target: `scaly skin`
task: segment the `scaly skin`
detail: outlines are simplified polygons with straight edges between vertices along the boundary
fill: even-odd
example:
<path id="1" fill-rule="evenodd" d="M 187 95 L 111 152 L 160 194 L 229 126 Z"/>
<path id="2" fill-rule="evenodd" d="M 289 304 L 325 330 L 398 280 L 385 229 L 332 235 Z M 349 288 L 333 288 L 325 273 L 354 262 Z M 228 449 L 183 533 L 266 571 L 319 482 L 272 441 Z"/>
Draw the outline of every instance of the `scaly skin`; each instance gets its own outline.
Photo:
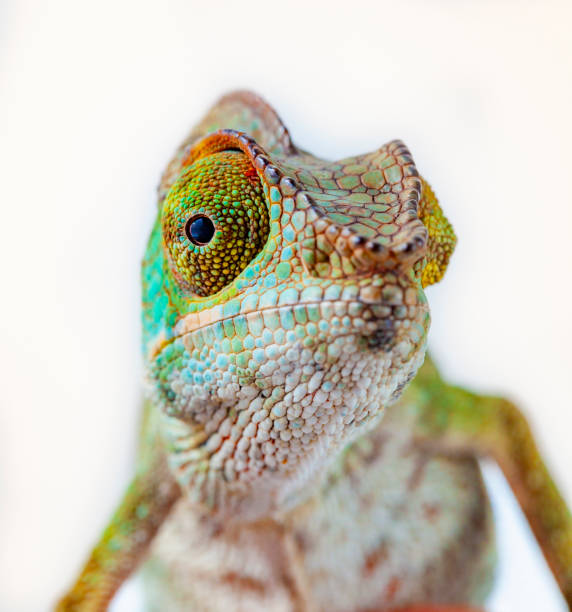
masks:
<path id="1" fill-rule="evenodd" d="M 329 163 L 297 149 L 274 111 L 253 94 L 239 92 L 220 99 L 182 145 L 164 175 L 159 190 L 159 210 L 143 265 L 143 342 L 149 385 L 138 470 L 134 481 L 74 587 L 58 605 L 59 610 L 104 610 L 124 578 L 149 554 L 146 570 L 151 606 L 158 610 L 257 610 L 312 611 L 437 610 L 453 612 L 484 604 L 494 562 L 491 516 L 475 457 L 493 456 L 506 474 L 568 603 L 572 607 L 572 520 L 544 465 L 524 419 L 512 405 L 502 399 L 482 397 L 445 384 L 428 358 L 415 379 L 424 360 L 430 315 L 423 288 L 441 279 L 455 245 L 455 235 L 428 184 L 420 177 L 405 146 L 396 140 L 369 154 Z"/>

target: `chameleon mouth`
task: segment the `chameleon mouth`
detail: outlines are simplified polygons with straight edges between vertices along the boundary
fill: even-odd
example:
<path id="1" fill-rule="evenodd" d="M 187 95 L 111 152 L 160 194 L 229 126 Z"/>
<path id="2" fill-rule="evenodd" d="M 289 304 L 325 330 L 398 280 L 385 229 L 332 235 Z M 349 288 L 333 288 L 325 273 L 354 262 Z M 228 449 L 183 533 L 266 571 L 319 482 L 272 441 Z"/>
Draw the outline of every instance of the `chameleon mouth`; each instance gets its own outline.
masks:
<path id="1" fill-rule="evenodd" d="M 422 302 L 408 307 L 401 304 L 391 305 L 377 302 L 367 303 L 356 298 L 344 300 L 320 300 L 280 306 L 271 306 L 229 316 L 224 316 L 222 307 L 217 306 L 201 313 L 193 313 L 181 319 L 174 328 L 174 334 L 171 338 L 159 337 L 149 351 L 149 361 L 154 361 L 170 345 L 179 340 L 191 342 L 195 334 L 202 334 L 201 344 L 206 343 L 208 335 L 226 334 L 230 341 L 237 338 L 245 349 L 263 349 L 263 343 L 292 344 L 299 342 L 310 344 L 329 343 L 341 336 L 354 335 L 362 339 L 365 347 L 371 350 L 388 352 L 398 347 L 403 356 L 420 343 L 425 337 L 428 325 L 428 308 Z M 228 337 L 229 330 L 235 335 Z"/>

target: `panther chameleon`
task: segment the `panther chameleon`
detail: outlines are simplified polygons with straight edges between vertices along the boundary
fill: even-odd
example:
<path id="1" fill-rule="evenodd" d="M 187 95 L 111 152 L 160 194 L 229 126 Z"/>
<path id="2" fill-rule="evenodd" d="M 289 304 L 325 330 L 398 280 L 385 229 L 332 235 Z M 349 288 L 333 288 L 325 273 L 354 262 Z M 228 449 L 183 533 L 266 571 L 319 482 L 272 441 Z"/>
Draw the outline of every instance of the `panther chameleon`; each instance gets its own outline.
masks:
<path id="1" fill-rule="evenodd" d="M 390 610 L 455 612 L 484 606 L 494 570 L 495 552 L 492 516 L 477 459 L 488 455 L 504 472 L 568 604 L 572 610 L 572 517 L 543 463 L 526 420 L 513 404 L 502 398 L 481 395 L 447 384 L 425 352 L 430 316 L 424 288 L 442 279 L 457 239 L 428 183 L 420 176 L 404 143 L 395 140 L 372 152 L 331 163 L 297 148 L 277 114 L 257 95 L 235 91 L 215 104 L 178 150 L 160 181 L 157 217 L 143 262 L 143 343 L 148 391 L 144 409 L 139 458 L 134 479 L 74 586 L 56 607 L 61 611 L 105 611 L 118 587 L 142 563 L 150 610 L 173 611 L 369 612 Z"/>

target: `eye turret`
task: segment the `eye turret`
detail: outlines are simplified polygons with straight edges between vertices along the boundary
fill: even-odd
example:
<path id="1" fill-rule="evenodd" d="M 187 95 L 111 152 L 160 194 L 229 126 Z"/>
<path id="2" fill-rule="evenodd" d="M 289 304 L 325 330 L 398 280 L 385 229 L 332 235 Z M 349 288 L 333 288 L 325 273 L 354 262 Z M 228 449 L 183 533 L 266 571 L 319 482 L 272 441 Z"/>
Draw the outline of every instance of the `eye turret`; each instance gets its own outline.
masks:
<path id="1" fill-rule="evenodd" d="M 170 189 L 165 200 L 162 215 L 163 236 L 172 271 L 182 288 L 198 296 L 209 296 L 219 291 L 233 281 L 261 250 L 268 237 L 269 227 L 268 212 L 261 183 L 256 172 L 247 157 L 241 151 L 221 151 L 197 160 L 185 169 Z"/>

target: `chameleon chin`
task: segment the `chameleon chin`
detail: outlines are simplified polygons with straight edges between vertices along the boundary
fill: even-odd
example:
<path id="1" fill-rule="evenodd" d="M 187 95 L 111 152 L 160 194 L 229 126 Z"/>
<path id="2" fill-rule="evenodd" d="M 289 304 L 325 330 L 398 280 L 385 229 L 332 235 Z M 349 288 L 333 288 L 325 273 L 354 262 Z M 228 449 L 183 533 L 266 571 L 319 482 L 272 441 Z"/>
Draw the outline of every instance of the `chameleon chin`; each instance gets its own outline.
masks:
<path id="1" fill-rule="evenodd" d="M 147 367 L 148 398 L 144 410 L 139 463 L 133 482 L 73 588 L 58 604 L 58 610 L 104 610 L 121 583 L 142 562 L 152 609 L 206 611 L 364 611 L 430 608 L 447 612 L 484 604 L 494 568 L 494 536 L 490 510 L 476 458 L 492 456 L 504 471 L 568 603 L 572 607 L 572 520 L 541 459 L 526 421 L 514 406 L 502 398 L 480 396 L 445 383 L 425 353 L 430 317 L 424 288 L 442 279 L 457 239 L 428 183 L 420 176 L 404 143 L 394 141 L 370 153 L 329 163 L 297 148 L 275 112 L 255 94 L 239 91 L 221 99 L 183 142 L 160 181 L 158 214 L 143 263 L 143 341 Z"/>

